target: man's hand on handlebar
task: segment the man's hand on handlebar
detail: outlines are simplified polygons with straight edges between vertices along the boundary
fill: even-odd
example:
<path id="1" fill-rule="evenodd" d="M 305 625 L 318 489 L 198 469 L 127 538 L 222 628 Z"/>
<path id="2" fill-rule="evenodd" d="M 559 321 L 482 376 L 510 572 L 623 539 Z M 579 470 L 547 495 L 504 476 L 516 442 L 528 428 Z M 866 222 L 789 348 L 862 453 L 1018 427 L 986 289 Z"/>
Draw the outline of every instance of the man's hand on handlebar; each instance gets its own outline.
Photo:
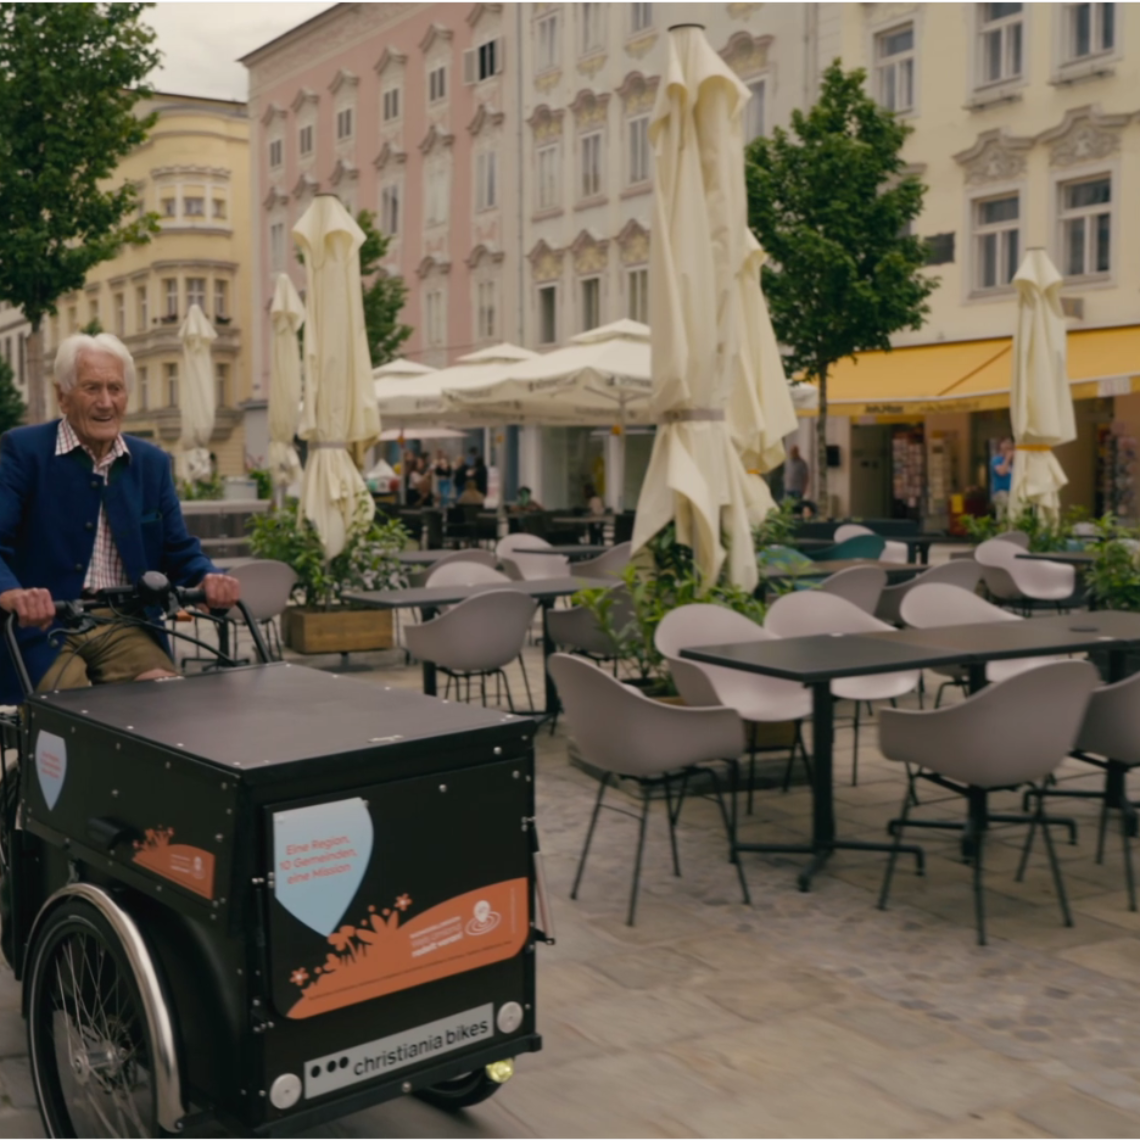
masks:
<path id="1" fill-rule="evenodd" d="M 56 607 L 49 590 L 41 588 L 15 588 L 0 593 L 0 608 L 16 615 L 21 627 L 38 627 L 45 630 L 56 620 Z"/>
<path id="2" fill-rule="evenodd" d="M 208 608 L 218 610 L 227 610 L 233 607 L 238 601 L 240 597 L 240 583 L 238 579 L 224 574 L 208 574 L 203 579 L 200 588 L 205 592 L 205 603 Z"/>

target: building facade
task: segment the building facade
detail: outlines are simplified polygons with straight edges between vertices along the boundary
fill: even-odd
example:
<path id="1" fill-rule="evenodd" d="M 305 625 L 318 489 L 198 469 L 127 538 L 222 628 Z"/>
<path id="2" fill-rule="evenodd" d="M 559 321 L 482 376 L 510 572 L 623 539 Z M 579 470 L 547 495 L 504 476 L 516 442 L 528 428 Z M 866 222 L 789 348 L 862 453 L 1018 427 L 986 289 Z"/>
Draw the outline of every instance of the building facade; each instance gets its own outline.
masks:
<path id="1" fill-rule="evenodd" d="M 157 93 L 137 106 L 140 116 L 156 110 L 159 116 L 145 143 L 120 162 L 118 174 L 137 185 L 142 209 L 159 214 L 159 232 L 144 246 L 125 248 L 117 257 L 93 268 L 82 290 L 58 300 L 56 316 L 45 322 L 45 368 L 49 368 L 61 339 L 96 324 L 122 339 L 134 356 L 138 376 L 125 423 L 127 431 L 176 452 L 181 431 L 178 391 L 183 349 L 177 333 L 192 303 L 199 305 L 219 334 L 212 348 L 217 389 L 216 425 L 211 445 L 220 475 L 239 476 L 265 456 L 246 456 L 242 406 L 251 396 L 248 338 L 251 329 L 249 131 L 245 104 Z"/>
<path id="2" fill-rule="evenodd" d="M 26 401 L 27 393 L 27 358 L 26 343 L 32 327 L 24 315 L 22 309 L 7 302 L 0 301 L 0 355 L 11 368 L 14 382 L 22 398 Z"/>

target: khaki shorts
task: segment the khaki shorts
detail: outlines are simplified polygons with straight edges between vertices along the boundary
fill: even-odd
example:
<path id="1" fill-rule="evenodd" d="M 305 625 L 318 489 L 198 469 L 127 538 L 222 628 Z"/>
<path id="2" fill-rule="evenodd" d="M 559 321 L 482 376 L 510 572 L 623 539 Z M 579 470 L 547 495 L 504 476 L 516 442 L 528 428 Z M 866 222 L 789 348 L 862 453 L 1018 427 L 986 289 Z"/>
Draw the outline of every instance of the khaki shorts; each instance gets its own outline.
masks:
<path id="1" fill-rule="evenodd" d="M 91 685 L 131 681 L 152 670 L 176 671 L 173 661 L 146 630 L 128 625 L 100 625 L 92 630 L 68 635 L 64 640 L 60 653 L 37 687 L 37 692 L 87 687 Z M 97 616 L 109 616 L 110 610 L 95 610 Z"/>

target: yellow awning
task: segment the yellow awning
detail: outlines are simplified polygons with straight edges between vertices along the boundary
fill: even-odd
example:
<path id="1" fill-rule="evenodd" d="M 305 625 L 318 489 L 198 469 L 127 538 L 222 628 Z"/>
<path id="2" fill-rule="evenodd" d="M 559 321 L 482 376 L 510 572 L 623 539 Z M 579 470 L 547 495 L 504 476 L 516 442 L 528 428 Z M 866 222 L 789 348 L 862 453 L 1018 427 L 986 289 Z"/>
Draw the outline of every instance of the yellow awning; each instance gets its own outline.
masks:
<path id="1" fill-rule="evenodd" d="M 858 363 L 849 359 L 839 363 L 828 381 L 830 415 L 902 417 L 941 413 L 970 412 L 1009 406 L 1012 337 L 919 346 L 858 354 Z M 1072 332 L 1068 335 L 1068 368 L 1074 399 L 1121 395 L 1140 390 L 1140 325 Z"/>

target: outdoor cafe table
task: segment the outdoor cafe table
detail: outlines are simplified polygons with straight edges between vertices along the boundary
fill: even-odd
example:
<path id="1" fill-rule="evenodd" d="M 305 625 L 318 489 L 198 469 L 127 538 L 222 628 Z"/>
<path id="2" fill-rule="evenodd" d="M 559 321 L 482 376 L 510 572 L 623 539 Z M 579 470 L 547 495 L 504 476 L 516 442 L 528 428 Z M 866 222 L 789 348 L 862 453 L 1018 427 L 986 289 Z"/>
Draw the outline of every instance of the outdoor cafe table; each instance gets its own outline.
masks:
<path id="1" fill-rule="evenodd" d="M 869 559 L 843 559 L 839 560 L 814 562 L 808 564 L 800 563 L 792 565 L 775 563 L 759 566 L 761 582 L 759 589 L 761 595 L 765 594 L 769 585 L 804 579 L 823 579 L 848 568 L 866 566 L 881 568 L 886 573 L 888 582 L 893 584 L 914 577 L 920 570 L 919 566 Z"/>
<path id="2" fill-rule="evenodd" d="M 1089 549 L 1075 551 L 1031 552 L 1022 552 L 1015 555 L 1019 559 L 1046 561 L 1067 564 L 1079 569 L 1092 565 L 1096 560 L 1097 552 Z"/>
<path id="3" fill-rule="evenodd" d="M 930 546 L 936 543 L 953 543 L 955 539 L 941 533 L 879 536 L 891 541 L 907 545 L 907 556 L 908 564 L 928 565 Z M 788 544 L 812 556 L 838 545 L 833 539 L 817 538 L 792 538 Z"/>
<path id="4" fill-rule="evenodd" d="M 573 561 L 592 558 L 607 552 L 609 547 L 590 544 L 565 544 L 531 549 L 519 547 L 518 552 L 531 554 L 554 555 L 563 555 Z M 425 566 L 433 565 L 444 558 L 454 554 L 455 550 L 439 549 L 430 550 L 406 550 L 397 553 L 396 558 L 401 564 Z"/>
<path id="5" fill-rule="evenodd" d="M 423 620 L 431 620 L 441 607 L 455 605 L 487 590 L 515 589 L 539 601 L 543 611 L 543 642 L 545 693 L 545 708 L 531 711 L 541 717 L 554 716 L 559 710 L 557 691 L 545 663 L 556 649 L 547 629 L 546 613 L 558 598 L 572 595 L 582 589 L 607 585 L 601 579 L 579 578 L 555 578 L 462 586 L 458 585 L 347 593 L 344 600 L 362 606 L 385 609 L 420 608 Z M 438 695 L 435 663 L 423 661 L 423 693 L 432 696 Z"/>
<path id="6" fill-rule="evenodd" d="M 715 665 L 797 681 L 811 688 L 813 700 L 813 809 L 811 842 L 803 845 L 738 843 L 733 825 L 732 850 L 810 854 L 813 860 L 799 875 L 800 890 L 809 890 L 812 878 L 836 849 L 892 851 L 892 845 L 843 840 L 836 837 L 833 790 L 834 713 L 830 682 L 842 678 L 955 664 L 967 666 L 973 692 L 985 685 L 985 663 L 994 660 L 1098 651 L 1107 653 L 1109 680 L 1123 678 L 1128 651 L 1140 646 L 1140 614 L 1109 610 L 1013 622 L 983 623 L 920 630 L 912 629 L 853 635 L 825 635 L 683 649 L 682 657 Z M 901 847 L 921 860 L 921 848 Z"/>

